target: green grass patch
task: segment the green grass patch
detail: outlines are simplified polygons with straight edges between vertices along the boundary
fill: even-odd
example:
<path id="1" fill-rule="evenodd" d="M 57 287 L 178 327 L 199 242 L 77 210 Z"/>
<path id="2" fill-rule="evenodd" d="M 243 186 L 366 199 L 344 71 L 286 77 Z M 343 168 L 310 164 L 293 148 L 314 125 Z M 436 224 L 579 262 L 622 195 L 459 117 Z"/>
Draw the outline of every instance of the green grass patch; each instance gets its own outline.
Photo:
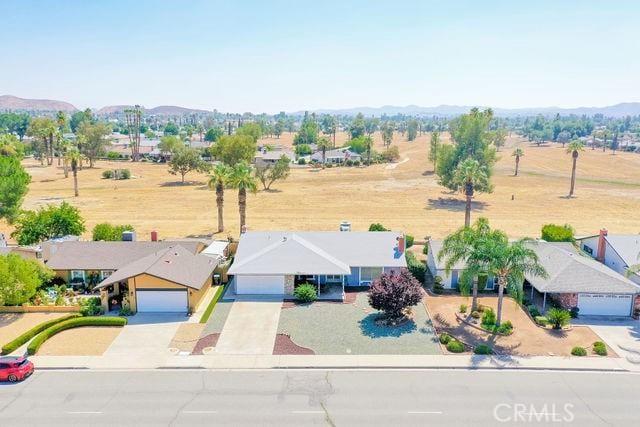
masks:
<path id="1" fill-rule="evenodd" d="M 56 324 L 72 319 L 83 316 L 77 312 L 76 314 L 71 314 L 44 322 L 30 329 L 6 344 L 2 348 L 2 355 L 6 355 L 11 353 L 26 343 L 39 333 L 51 327 Z"/>
<path id="2" fill-rule="evenodd" d="M 211 301 L 204 312 L 199 322 L 202 324 L 207 323 L 217 303 L 223 294 L 226 288 L 226 284 L 225 286 L 219 286 L 219 287 Z"/>
<path id="3" fill-rule="evenodd" d="M 40 333 L 30 342 L 27 348 L 27 353 L 31 355 L 36 354 L 38 350 L 45 341 L 56 334 L 65 330 L 78 327 L 89 326 L 123 326 L 127 324 L 127 319 L 122 317 L 108 317 L 88 316 L 69 319 L 51 326 Z"/>

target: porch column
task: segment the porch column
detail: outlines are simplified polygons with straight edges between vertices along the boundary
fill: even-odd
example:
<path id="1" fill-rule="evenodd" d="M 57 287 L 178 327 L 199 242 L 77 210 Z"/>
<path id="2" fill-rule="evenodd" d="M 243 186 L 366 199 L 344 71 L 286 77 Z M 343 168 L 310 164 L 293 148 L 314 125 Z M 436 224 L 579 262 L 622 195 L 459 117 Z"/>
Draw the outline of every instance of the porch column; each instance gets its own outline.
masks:
<path id="1" fill-rule="evenodd" d="M 320 293 L 320 281 L 318 277 L 317 284 L 317 294 L 319 297 Z"/>
<path id="2" fill-rule="evenodd" d="M 547 294 L 545 291 L 543 294 L 543 306 L 542 308 L 544 312 L 546 308 L 546 298 Z"/>

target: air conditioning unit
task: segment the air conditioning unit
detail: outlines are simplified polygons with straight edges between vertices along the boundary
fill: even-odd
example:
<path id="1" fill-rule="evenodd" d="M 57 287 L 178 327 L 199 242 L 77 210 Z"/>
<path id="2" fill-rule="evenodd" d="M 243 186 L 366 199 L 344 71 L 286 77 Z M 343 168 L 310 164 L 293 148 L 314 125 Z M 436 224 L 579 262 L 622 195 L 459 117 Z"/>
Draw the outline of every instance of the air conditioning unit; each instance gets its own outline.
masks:
<path id="1" fill-rule="evenodd" d="M 346 232 L 347 231 L 351 231 L 351 223 L 348 221 L 342 221 L 340 224 L 340 231 Z"/>

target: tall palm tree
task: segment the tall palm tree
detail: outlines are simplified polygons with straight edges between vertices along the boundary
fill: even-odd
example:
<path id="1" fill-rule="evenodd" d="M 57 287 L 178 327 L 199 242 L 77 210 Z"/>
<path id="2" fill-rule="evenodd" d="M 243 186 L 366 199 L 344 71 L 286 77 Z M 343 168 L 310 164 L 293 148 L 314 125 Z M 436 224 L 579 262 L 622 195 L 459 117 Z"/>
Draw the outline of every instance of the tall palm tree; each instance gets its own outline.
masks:
<path id="1" fill-rule="evenodd" d="M 524 155 L 524 151 L 522 148 L 518 147 L 516 148 L 515 148 L 512 154 L 515 158 L 515 169 L 514 176 L 518 176 L 519 165 L 520 159 Z"/>
<path id="2" fill-rule="evenodd" d="M 467 228 L 470 224 L 471 214 L 471 202 L 474 195 L 475 191 L 488 190 L 490 191 L 489 174 L 487 168 L 474 159 L 468 158 L 459 164 L 454 174 L 454 181 L 458 187 L 463 191 L 466 197 L 465 218 L 465 225 Z"/>
<path id="3" fill-rule="evenodd" d="M 524 281 L 525 275 L 544 278 L 548 277 L 546 270 L 540 263 L 537 254 L 529 245 L 536 244 L 532 239 L 526 238 L 511 243 L 503 232 L 499 231 L 494 233 L 488 238 L 482 239 L 476 247 L 477 251 L 470 255 L 468 261 L 472 266 L 476 257 L 486 264 L 487 273 L 498 278 L 498 298 L 496 326 L 501 324 L 504 290 L 510 282 L 520 284 Z"/>
<path id="4" fill-rule="evenodd" d="M 258 188 L 256 179 L 252 172 L 251 166 L 244 162 L 240 162 L 234 166 L 229 178 L 228 183 L 230 187 L 238 190 L 238 199 L 240 219 L 240 231 L 241 233 L 245 231 L 246 221 L 246 201 L 247 191 L 254 193 L 256 193 Z"/>
<path id="5" fill-rule="evenodd" d="M 580 151 L 583 151 L 583 144 L 579 140 L 575 140 L 570 142 L 567 148 L 566 152 L 572 154 L 572 167 L 571 180 L 570 191 L 568 197 L 572 197 L 574 193 L 576 172 L 576 168 L 578 156 Z"/>
<path id="6" fill-rule="evenodd" d="M 65 161 L 69 163 L 72 171 L 74 182 L 74 193 L 77 198 L 79 195 L 77 174 L 79 165 L 82 159 L 82 155 L 77 148 L 71 148 L 66 152 L 65 157 Z"/>
<path id="7" fill-rule="evenodd" d="M 218 164 L 212 171 L 208 185 L 210 189 L 215 189 L 216 193 L 216 198 L 218 222 L 218 232 L 223 232 L 224 230 L 223 212 L 224 198 L 224 189 L 228 182 L 231 172 L 231 168 L 224 164 Z"/>
<path id="8" fill-rule="evenodd" d="M 487 260 L 484 261 L 480 260 L 478 255 L 474 256 L 475 263 L 472 264 L 468 262 L 470 257 L 477 252 L 477 246 L 481 241 L 492 233 L 487 219 L 482 217 L 477 219 L 471 227 L 468 226 L 462 227 L 448 237 L 443 241 L 442 248 L 437 256 L 439 261 L 446 259 L 445 270 L 448 275 L 455 264 L 462 262 L 466 265 L 466 269 L 472 278 L 472 311 L 476 310 L 478 305 L 477 301 L 478 297 L 478 284 L 477 277 L 479 274 L 486 273 L 486 266 Z"/>
<path id="9" fill-rule="evenodd" d="M 365 147 L 367 151 L 367 165 L 371 165 L 371 156 L 373 145 L 373 141 L 371 137 L 367 135 L 368 136 L 364 136 Z"/>
<path id="10" fill-rule="evenodd" d="M 326 137 L 321 137 L 317 142 L 317 146 L 318 150 L 322 152 L 322 169 L 326 168 L 325 167 L 326 155 L 326 151 L 331 148 L 332 144 L 330 140 Z"/>

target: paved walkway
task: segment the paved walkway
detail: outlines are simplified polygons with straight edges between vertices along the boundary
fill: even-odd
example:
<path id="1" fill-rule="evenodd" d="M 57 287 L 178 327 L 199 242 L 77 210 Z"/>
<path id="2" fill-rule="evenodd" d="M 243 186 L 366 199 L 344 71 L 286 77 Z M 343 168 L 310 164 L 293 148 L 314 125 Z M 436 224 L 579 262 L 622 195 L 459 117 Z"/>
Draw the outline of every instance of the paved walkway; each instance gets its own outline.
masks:
<path id="1" fill-rule="evenodd" d="M 269 298 L 257 300 L 245 299 L 235 299 L 215 348 L 215 352 L 219 354 L 236 355 L 272 355 L 282 306 L 282 299 Z"/>
<path id="2" fill-rule="evenodd" d="M 596 334 L 600 336 L 605 343 L 610 347 L 620 356 L 625 358 L 628 362 L 640 365 L 640 321 L 636 320 L 612 320 L 589 318 L 584 318 L 574 321 L 574 324 L 581 324 L 589 326 Z"/>
<path id="3" fill-rule="evenodd" d="M 174 313 L 139 313 L 134 316 L 129 317 L 129 322 L 103 355 L 106 357 L 125 357 L 133 359 L 150 358 L 162 358 L 169 354 L 169 345 L 180 325 L 188 320 L 184 314 Z"/>

